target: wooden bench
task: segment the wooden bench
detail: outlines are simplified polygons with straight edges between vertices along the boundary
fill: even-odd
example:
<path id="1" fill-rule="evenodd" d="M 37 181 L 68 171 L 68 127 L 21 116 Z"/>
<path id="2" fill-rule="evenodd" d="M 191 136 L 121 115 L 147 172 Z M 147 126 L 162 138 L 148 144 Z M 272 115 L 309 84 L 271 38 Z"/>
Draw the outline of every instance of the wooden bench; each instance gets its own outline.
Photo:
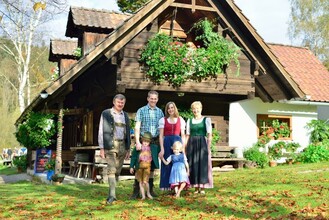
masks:
<path id="1" fill-rule="evenodd" d="M 236 147 L 228 146 L 215 146 L 213 151 L 211 161 L 212 159 L 212 167 L 220 167 L 220 168 L 226 165 L 232 165 L 234 169 L 235 168 L 243 168 L 243 165 L 246 160 L 244 159 L 246 158 L 237 158 L 234 152 L 234 151 Z"/>

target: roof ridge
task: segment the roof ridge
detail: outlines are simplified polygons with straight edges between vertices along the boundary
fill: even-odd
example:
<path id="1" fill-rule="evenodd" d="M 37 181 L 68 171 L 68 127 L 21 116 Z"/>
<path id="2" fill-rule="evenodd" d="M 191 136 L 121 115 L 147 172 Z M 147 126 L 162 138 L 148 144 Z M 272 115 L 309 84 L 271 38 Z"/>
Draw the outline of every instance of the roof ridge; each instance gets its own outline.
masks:
<path id="1" fill-rule="evenodd" d="M 70 8 L 73 9 L 78 9 L 87 11 L 100 12 L 113 14 L 126 15 L 131 15 L 130 13 L 126 13 L 113 10 L 104 9 L 88 8 L 83 7 L 79 6 L 72 6 L 71 4 Z"/>
<path id="2" fill-rule="evenodd" d="M 278 43 L 270 43 L 266 42 L 266 44 L 268 44 L 270 46 L 278 46 L 291 47 L 301 49 L 305 49 L 309 50 L 309 48 L 305 46 L 290 45 L 286 44 Z"/>
<path id="3" fill-rule="evenodd" d="M 70 42 L 76 42 L 79 40 L 77 38 L 65 39 L 56 38 L 54 39 L 50 39 L 50 41 L 55 41 Z"/>

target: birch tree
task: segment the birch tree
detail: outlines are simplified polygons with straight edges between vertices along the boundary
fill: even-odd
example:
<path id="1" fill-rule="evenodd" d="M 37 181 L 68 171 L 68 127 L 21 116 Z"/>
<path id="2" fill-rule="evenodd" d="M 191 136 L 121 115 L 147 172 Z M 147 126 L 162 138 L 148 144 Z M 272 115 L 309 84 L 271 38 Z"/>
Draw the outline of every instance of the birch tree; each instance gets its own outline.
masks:
<path id="1" fill-rule="evenodd" d="M 31 100 L 30 68 L 32 45 L 38 43 L 36 35 L 41 24 L 52 18 L 48 15 L 52 15 L 61 9 L 57 4 L 60 0 L 45 1 L 23 0 L 0 0 L 0 26 L 1 34 L 6 38 L 11 41 L 12 47 L 0 41 L 0 48 L 12 57 L 15 62 L 16 71 L 16 80 L 12 81 L 4 75 L 0 75 L 12 86 L 17 93 L 20 112 L 23 112 L 26 106 L 30 104 Z M 48 6 L 52 6 L 47 11 Z"/>
<path id="2" fill-rule="evenodd" d="M 290 0 L 291 6 L 291 11 L 289 25 L 289 35 L 291 39 L 302 39 L 302 46 L 308 47 L 327 67 L 329 69 L 329 0 Z"/>

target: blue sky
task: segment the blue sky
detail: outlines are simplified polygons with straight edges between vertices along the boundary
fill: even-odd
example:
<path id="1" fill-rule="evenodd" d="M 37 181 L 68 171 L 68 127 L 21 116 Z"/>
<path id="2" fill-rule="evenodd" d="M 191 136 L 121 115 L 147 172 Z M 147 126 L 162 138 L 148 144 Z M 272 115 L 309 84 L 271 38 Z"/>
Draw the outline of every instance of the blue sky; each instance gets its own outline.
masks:
<path id="1" fill-rule="evenodd" d="M 252 25 L 257 31 L 264 40 L 269 43 L 276 43 L 289 45 L 292 44 L 296 45 L 296 43 L 290 41 L 287 34 L 288 30 L 288 22 L 290 11 L 290 4 L 289 0 L 235 0 L 235 2 L 249 20 Z M 68 5 L 90 8 L 102 9 L 119 11 L 119 10 L 116 4 L 116 0 L 68 0 Z M 64 16 L 59 17 L 53 24 L 56 27 L 64 27 L 51 31 L 53 38 L 64 38 L 67 18 L 67 11 Z"/>

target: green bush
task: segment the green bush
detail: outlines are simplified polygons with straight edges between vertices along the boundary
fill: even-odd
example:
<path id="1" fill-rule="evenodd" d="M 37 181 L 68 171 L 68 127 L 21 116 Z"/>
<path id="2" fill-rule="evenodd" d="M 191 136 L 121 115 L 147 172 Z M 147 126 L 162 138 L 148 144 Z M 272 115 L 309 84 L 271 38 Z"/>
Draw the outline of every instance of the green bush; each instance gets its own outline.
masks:
<path id="1" fill-rule="evenodd" d="M 219 144 L 219 142 L 221 139 L 220 133 L 217 129 L 213 128 L 212 131 L 212 135 L 211 150 L 212 154 L 215 150 L 215 147 L 218 142 Z"/>
<path id="2" fill-rule="evenodd" d="M 328 146 L 322 145 L 318 145 L 312 144 L 305 148 L 303 152 L 300 153 L 297 158 L 297 161 L 304 163 L 315 163 L 323 161 L 329 161 L 329 150 Z"/>
<path id="3" fill-rule="evenodd" d="M 21 156 L 17 156 L 13 158 L 13 163 L 15 166 L 23 171 L 25 171 L 27 168 L 28 163 L 27 159 L 27 155 L 23 155 Z"/>
<path id="4" fill-rule="evenodd" d="M 25 121 L 19 124 L 17 132 L 15 133 L 17 141 L 22 145 L 28 149 L 35 149 L 43 147 L 47 147 L 53 142 L 52 138 L 56 131 L 55 123 L 53 119 L 54 115 L 52 114 L 45 114 L 37 112 L 30 112 L 27 116 Z"/>
<path id="5" fill-rule="evenodd" d="M 288 144 L 287 142 L 285 148 L 286 152 L 293 153 L 300 147 L 302 146 L 298 143 L 294 142 L 289 142 Z"/>
<path id="6" fill-rule="evenodd" d="M 310 139 L 311 143 L 316 143 L 324 141 L 329 139 L 329 128 L 328 119 L 327 121 L 321 120 L 312 120 L 311 122 L 307 123 L 306 127 L 310 132 Z"/>
<path id="7" fill-rule="evenodd" d="M 254 146 L 250 148 L 243 152 L 245 158 L 250 161 L 256 162 L 259 167 L 264 168 L 267 166 L 269 161 L 267 156 L 264 152 L 260 152 L 258 147 L 256 146 Z"/>

